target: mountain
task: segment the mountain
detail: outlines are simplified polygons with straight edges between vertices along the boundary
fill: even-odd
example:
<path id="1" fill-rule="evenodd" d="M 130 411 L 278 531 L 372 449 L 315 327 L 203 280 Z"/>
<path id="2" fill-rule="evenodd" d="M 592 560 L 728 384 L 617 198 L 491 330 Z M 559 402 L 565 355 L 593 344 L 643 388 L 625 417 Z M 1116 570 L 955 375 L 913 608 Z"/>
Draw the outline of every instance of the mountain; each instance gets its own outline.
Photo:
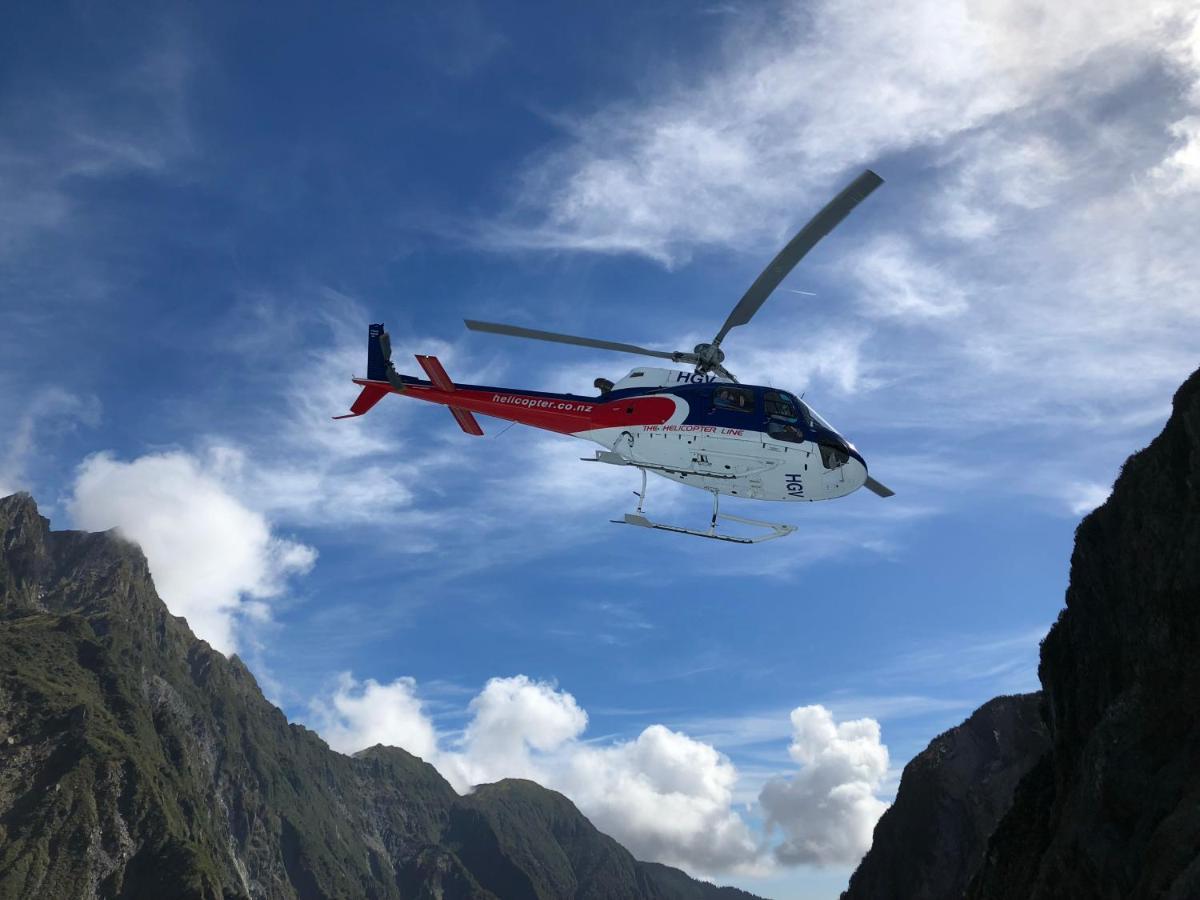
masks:
<path id="1" fill-rule="evenodd" d="M 460 798 L 433 767 L 399 748 L 373 747 L 351 758 L 334 752 L 314 733 L 292 723 L 264 698 L 253 676 L 237 657 L 226 658 L 192 635 L 185 620 L 172 616 L 156 595 L 142 551 L 115 535 L 51 530 L 28 494 L 0 498 L 0 897 L 105 898 L 426 898 L 480 900 L 539 898 L 652 898 L 656 900 L 745 900 L 750 894 L 697 881 L 676 869 L 637 861 L 615 841 L 596 830 L 567 798 L 527 781 L 505 780 Z"/>
<path id="2" fill-rule="evenodd" d="M 1200 898 L 1200 588 L 1200 375 L 1197 371 L 1176 392 L 1171 416 L 1160 436 L 1126 462 L 1107 502 L 1085 518 L 1077 529 L 1065 608 L 1043 643 L 1039 670 L 1052 749 L 1019 785 L 1012 808 L 997 830 L 969 896 L 983 900 L 1035 900 L 1055 897 Z"/>
<path id="3" fill-rule="evenodd" d="M 935 737 L 928 747 L 905 766 L 895 801 L 876 824 L 872 847 L 851 878 L 841 900 L 948 900 L 961 897 L 982 861 L 989 838 L 1011 805 L 1016 785 L 1049 748 L 1049 737 L 1039 711 L 1040 693 L 995 698 L 976 710 L 965 722 Z"/>
<path id="4" fill-rule="evenodd" d="M 906 768 L 895 803 L 877 825 L 872 848 L 853 877 L 844 898 L 969 898 L 973 900 L 1074 900 L 1078 898 L 1154 898 L 1189 900 L 1200 897 L 1200 560 L 1200 375 L 1197 371 L 1176 392 L 1171 416 L 1159 437 L 1127 460 L 1106 503 L 1086 517 L 1077 529 L 1065 607 L 1040 648 L 1041 696 L 992 700 L 963 724 L 938 738 Z M 1000 713 L 1008 718 L 993 747 L 988 748 L 986 719 Z M 970 748 L 965 762 L 950 766 L 941 761 L 941 747 Z M 1010 779 L 1025 770 L 1014 791 Z"/>

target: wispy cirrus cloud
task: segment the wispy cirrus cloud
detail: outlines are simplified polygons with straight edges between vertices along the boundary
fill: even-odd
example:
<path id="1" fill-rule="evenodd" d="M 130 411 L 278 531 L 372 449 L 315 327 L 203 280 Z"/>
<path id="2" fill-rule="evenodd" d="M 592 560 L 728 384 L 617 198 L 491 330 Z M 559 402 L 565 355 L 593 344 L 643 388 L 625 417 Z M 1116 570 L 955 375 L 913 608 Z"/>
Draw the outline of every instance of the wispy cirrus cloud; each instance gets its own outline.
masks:
<path id="1" fill-rule="evenodd" d="M 0 202 L 7 212 L 0 222 L 0 257 L 11 264 L 22 261 L 40 239 L 77 233 L 86 227 L 78 218 L 78 189 L 89 181 L 131 173 L 160 175 L 194 150 L 193 134 L 187 114 L 187 93 L 195 62 L 185 33 L 166 24 L 151 28 L 146 48 L 88 79 L 64 86 L 47 70 L 37 78 L 0 92 L 0 105 L 6 125 L 0 132 Z"/>
<path id="2" fill-rule="evenodd" d="M 1160 5 L 1153 15 L 1139 15 L 1117 3 L 1092 3 L 1085 10 L 1003 3 L 986 7 L 924 3 L 900 9 L 871 0 L 848 4 L 775 4 L 755 18 L 745 16 L 727 33 L 708 76 L 661 86 L 644 101 L 617 103 L 590 116 L 562 122 L 569 133 L 561 146 L 541 157 L 527 170 L 517 209 L 527 223 L 496 223 L 493 238 L 524 245 L 639 253 L 670 260 L 704 245 L 746 246 L 787 226 L 825 180 L 848 167 L 913 147 L 943 145 L 1002 116 L 1044 107 L 1072 105 L 1102 95 L 1148 66 L 1173 65 L 1184 79 L 1195 78 L 1185 41 L 1193 11 L 1186 3 Z"/>
<path id="3" fill-rule="evenodd" d="M 45 455 L 45 450 L 56 438 L 81 426 L 88 427 L 95 426 L 100 419 L 101 407 L 99 399 L 88 393 L 74 394 L 57 387 L 50 386 L 37 389 L 27 400 L 28 406 L 17 415 L 0 450 L 0 497 L 30 487 L 29 465 L 36 457 Z"/>
<path id="4" fill-rule="evenodd" d="M 926 685 L 938 682 L 961 687 L 967 684 L 977 696 L 1038 690 L 1037 672 L 1040 642 L 1049 630 L 1048 624 L 1001 635 L 970 635 L 944 636 L 902 653 L 870 672 L 873 677 L 898 685 Z"/>

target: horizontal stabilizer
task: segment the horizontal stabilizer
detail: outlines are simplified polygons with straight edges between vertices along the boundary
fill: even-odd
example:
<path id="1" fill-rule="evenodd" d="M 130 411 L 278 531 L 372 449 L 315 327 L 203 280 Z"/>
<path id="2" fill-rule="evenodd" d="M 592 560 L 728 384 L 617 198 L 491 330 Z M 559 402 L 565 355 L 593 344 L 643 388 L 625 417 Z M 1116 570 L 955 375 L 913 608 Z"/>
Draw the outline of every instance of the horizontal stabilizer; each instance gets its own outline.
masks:
<path id="1" fill-rule="evenodd" d="M 417 354 L 416 358 L 421 367 L 425 371 L 434 387 L 445 392 L 452 392 L 456 390 L 455 386 L 449 377 L 441 363 L 436 357 Z"/>
<path id="2" fill-rule="evenodd" d="M 868 476 L 865 482 L 865 487 L 877 495 L 884 498 L 894 496 L 895 492 L 885 486 L 873 478 Z"/>
<path id="3" fill-rule="evenodd" d="M 331 417 L 335 419 L 341 419 L 360 416 L 368 411 L 384 396 L 392 390 L 389 384 L 368 383 L 363 386 L 359 396 L 352 405 L 350 413 L 344 415 Z"/>
<path id="4" fill-rule="evenodd" d="M 448 408 L 463 431 L 469 434 L 481 437 L 484 433 L 479 423 L 471 412 L 462 408 L 453 406 L 449 406 Z"/>
<path id="5" fill-rule="evenodd" d="M 417 354 L 416 359 L 429 378 L 432 386 L 445 393 L 452 393 L 456 391 L 456 387 L 437 358 L 433 356 Z M 481 436 L 485 433 L 471 411 L 450 404 L 448 408 L 463 431 L 470 435 Z"/>

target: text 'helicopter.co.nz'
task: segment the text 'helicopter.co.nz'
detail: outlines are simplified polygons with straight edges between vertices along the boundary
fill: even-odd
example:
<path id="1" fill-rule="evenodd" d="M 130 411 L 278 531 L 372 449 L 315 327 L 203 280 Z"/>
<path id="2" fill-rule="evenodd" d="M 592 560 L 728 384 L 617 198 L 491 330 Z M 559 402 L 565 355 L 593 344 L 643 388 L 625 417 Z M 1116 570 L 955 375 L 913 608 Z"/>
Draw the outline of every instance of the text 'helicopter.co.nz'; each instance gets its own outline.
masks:
<path id="1" fill-rule="evenodd" d="M 636 512 L 626 514 L 620 523 L 740 543 L 755 543 L 791 534 L 796 528 L 719 512 L 720 495 L 768 501 L 814 501 L 843 497 L 864 486 L 883 498 L 894 493 L 870 476 L 860 452 L 799 397 L 777 388 L 741 384 L 725 366 L 721 344 L 731 329 L 746 324 L 801 259 L 883 181 L 868 169 L 816 214 L 777 255 L 739 301 L 711 342 L 699 344 L 690 352 L 653 350 L 630 344 L 573 336 L 495 323 L 466 320 L 470 330 L 654 357 L 694 367 L 692 372 L 639 366 L 617 382 L 596 378 L 597 397 L 453 383 L 435 356 L 415 356 L 429 380 L 397 373 L 392 364 L 390 340 L 381 323 L 369 326 L 367 377 L 352 379 L 363 388 L 345 418 L 364 414 L 390 392 L 447 406 L 464 432 L 482 436 L 476 413 L 595 442 L 603 448 L 584 461 L 639 468 L 643 478 Z M 710 526 L 704 530 L 653 522 L 645 513 L 647 471 L 712 493 L 713 509 Z M 724 518 L 758 530 L 753 536 L 727 533 L 718 528 Z"/>

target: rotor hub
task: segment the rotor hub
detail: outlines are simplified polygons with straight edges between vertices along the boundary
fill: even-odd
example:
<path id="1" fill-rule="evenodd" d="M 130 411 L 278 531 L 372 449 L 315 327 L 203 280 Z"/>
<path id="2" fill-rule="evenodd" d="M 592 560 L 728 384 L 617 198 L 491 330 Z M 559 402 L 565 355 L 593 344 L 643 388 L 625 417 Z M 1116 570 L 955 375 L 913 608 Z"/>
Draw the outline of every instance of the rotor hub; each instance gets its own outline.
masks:
<path id="1" fill-rule="evenodd" d="M 725 360 L 725 355 L 718 345 L 711 343 L 702 343 L 695 346 L 694 353 L 696 357 L 697 367 L 703 371 L 719 366 Z"/>

